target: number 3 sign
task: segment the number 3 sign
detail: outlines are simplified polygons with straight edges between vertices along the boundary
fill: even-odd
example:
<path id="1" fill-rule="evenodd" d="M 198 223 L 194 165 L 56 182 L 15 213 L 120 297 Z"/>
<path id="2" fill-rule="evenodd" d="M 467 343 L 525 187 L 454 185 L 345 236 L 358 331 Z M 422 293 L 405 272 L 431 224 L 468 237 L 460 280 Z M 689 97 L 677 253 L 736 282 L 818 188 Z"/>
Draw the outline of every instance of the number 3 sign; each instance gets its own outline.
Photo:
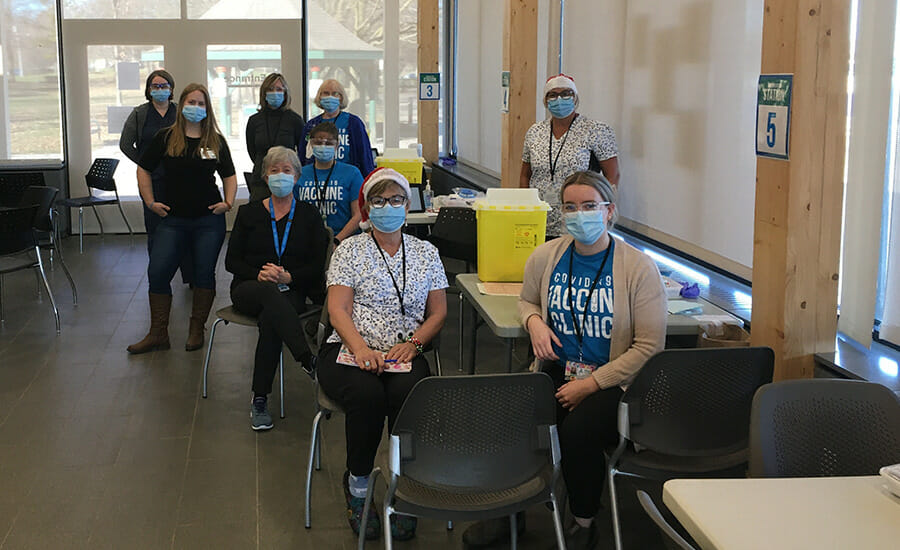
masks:
<path id="1" fill-rule="evenodd" d="M 419 100 L 423 101 L 430 100 L 440 100 L 440 73 L 419 73 Z"/>
<path id="2" fill-rule="evenodd" d="M 789 156 L 790 114 L 792 87 L 792 75 L 786 74 L 777 75 L 760 75 L 758 90 L 756 154 L 762 156 L 787 160 Z"/>

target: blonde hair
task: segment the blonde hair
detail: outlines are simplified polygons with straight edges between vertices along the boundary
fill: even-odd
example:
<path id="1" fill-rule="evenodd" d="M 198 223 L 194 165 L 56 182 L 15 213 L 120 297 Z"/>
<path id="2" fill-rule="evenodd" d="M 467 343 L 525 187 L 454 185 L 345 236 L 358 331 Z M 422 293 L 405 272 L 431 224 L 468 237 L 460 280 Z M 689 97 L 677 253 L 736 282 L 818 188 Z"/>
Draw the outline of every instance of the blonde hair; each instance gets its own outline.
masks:
<path id="1" fill-rule="evenodd" d="M 203 94 L 206 107 L 206 117 L 200 122 L 201 128 L 200 143 L 194 154 L 199 157 L 201 150 L 211 150 L 218 157 L 221 142 L 225 140 L 220 134 L 210 100 L 209 92 L 203 84 L 191 83 L 184 88 L 179 98 L 175 123 L 167 129 L 166 139 L 167 143 L 166 155 L 170 157 L 184 156 L 186 149 L 186 121 L 182 112 L 187 96 L 195 91 L 199 91 Z"/>
<path id="2" fill-rule="evenodd" d="M 334 79 L 326 79 L 321 84 L 317 92 L 314 103 L 319 107 L 324 109 L 320 102 L 322 92 L 324 87 L 328 84 L 334 85 L 341 97 L 340 106 L 340 110 L 346 109 L 348 103 L 346 91 L 340 82 Z"/>
<path id="3" fill-rule="evenodd" d="M 385 178 L 373 184 L 371 188 L 368 191 L 365 198 L 367 202 L 373 197 L 380 195 L 386 191 L 391 185 L 393 185 L 400 189 L 400 193 L 408 199 L 409 198 L 404 187 L 399 183 L 393 180 L 394 179 Z"/>
<path id="4" fill-rule="evenodd" d="M 601 196 L 604 202 L 608 202 L 615 207 L 617 199 L 617 191 L 602 174 L 591 171 L 580 171 L 572 174 L 566 178 L 560 189 L 560 203 L 564 202 L 564 195 L 567 188 L 573 185 L 585 185 L 594 188 Z M 614 226 L 618 218 L 618 209 L 613 207 L 609 225 L 609 229 Z"/>
<path id="5" fill-rule="evenodd" d="M 266 95 L 269 88 L 273 87 L 276 82 L 280 80 L 284 89 L 284 100 L 282 104 L 277 110 L 289 110 L 291 103 L 291 96 L 289 87 L 286 80 L 281 73 L 273 72 L 266 76 L 260 87 L 259 98 L 259 109 L 261 110 L 267 106 Z"/>

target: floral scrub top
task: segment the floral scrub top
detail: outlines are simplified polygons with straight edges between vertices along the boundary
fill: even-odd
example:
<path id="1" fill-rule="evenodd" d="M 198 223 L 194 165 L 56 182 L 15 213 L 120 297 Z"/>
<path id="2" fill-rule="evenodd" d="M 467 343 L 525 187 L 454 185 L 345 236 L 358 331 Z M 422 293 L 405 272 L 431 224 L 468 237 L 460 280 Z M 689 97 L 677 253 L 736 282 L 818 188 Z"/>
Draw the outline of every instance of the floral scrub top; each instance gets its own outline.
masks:
<path id="1" fill-rule="evenodd" d="M 370 233 L 364 233 L 346 238 L 334 251 L 328 274 L 328 286 L 337 285 L 349 287 L 355 290 L 351 317 L 357 330 L 370 348 L 374 350 L 387 351 L 396 344 L 404 341 L 425 321 L 425 307 L 429 292 L 449 287 L 445 271 L 436 246 L 403 233 L 403 244 L 394 256 L 379 253 L 379 247 Z M 335 330 L 328 339 L 329 343 L 342 342 Z M 398 290 L 402 298 L 402 306 Z"/>
<path id="2" fill-rule="evenodd" d="M 568 176 L 575 172 L 589 169 L 591 151 L 596 157 L 598 161 L 604 161 L 618 156 L 615 134 L 607 124 L 576 115 L 567 134 L 558 139 L 551 136 L 550 118 L 533 124 L 526 134 L 522 160 L 531 165 L 532 173 L 529 186 L 538 189 L 541 199 L 550 204 L 551 208 L 548 214 L 547 236 L 558 236 L 565 233 L 561 215 L 561 207 L 559 192 L 562 184 Z"/>

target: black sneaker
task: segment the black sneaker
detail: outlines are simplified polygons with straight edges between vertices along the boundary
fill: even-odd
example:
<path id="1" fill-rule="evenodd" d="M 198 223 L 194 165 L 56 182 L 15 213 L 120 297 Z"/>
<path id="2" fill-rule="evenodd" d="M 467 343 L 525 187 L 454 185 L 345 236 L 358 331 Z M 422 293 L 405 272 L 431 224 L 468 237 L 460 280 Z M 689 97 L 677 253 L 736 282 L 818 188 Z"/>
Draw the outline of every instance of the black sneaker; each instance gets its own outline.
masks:
<path id="1" fill-rule="evenodd" d="M 302 370 L 312 379 L 315 379 L 316 368 L 317 362 L 317 356 L 313 354 L 306 362 L 302 361 L 300 362 Z"/>
<path id="2" fill-rule="evenodd" d="M 250 410 L 251 428 L 255 431 L 267 430 L 273 428 L 273 423 L 272 418 L 267 409 L 267 397 L 255 397 L 252 402 Z"/>
<path id="3" fill-rule="evenodd" d="M 510 541 L 510 523 L 508 517 L 480 521 L 472 525 L 464 531 L 462 539 L 465 548 L 482 548 Z M 520 512 L 516 514 L 517 532 L 520 537 L 525 532 L 525 512 Z"/>

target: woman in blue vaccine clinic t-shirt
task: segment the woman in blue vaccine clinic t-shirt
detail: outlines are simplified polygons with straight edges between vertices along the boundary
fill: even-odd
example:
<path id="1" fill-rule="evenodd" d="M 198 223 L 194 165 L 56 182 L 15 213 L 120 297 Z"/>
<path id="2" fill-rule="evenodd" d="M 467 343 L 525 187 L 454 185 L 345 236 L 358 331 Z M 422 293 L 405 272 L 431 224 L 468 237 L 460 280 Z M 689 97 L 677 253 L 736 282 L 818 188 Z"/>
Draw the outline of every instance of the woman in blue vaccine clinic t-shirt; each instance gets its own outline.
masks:
<path id="1" fill-rule="evenodd" d="M 344 111 L 348 104 L 347 95 L 342 85 L 337 80 L 329 79 L 324 81 L 320 86 L 315 99 L 315 104 L 325 112 L 308 121 L 304 129 L 304 135 L 307 141 L 299 152 L 304 165 L 312 163 L 313 159 L 312 151 L 308 142 L 311 130 L 322 122 L 332 122 L 337 127 L 339 134 L 339 143 L 335 160 L 356 166 L 363 177 L 367 176 L 375 167 L 370 143 L 364 122 L 359 117 Z"/>
<path id="2" fill-rule="evenodd" d="M 358 232 L 361 215 L 357 199 L 362 185 L 363 179 L 359 171 L 355 166 L 335 160 L 339 136 L 338 129 L 330 122 L 323 122 L 313 128 L 308 139 L 313 151 L 314 162 L 303 167 L 293 191 L 296 199 L 310 203 L 316 206 L 327 226 L 332 229 L 336 244 L 348 237 Z"/>

